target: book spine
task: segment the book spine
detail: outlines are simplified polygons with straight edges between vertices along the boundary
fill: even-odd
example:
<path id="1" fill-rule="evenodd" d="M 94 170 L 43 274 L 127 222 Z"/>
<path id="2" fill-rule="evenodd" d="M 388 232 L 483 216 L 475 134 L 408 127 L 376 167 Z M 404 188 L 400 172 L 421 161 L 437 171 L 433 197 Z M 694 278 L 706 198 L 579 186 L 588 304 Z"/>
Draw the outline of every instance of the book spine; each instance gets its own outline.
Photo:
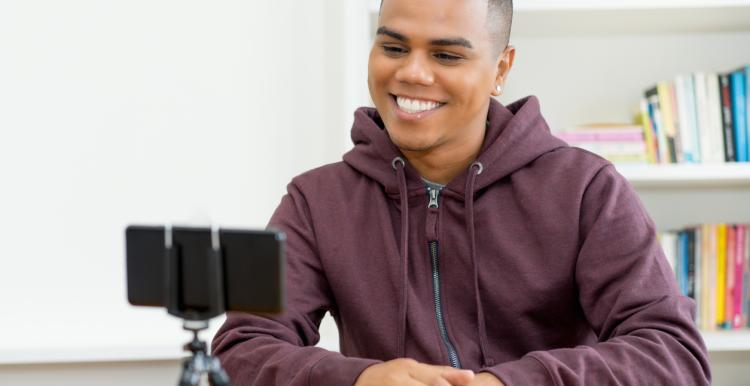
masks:
<path id="1" fill-rule="evenodd" d="M 723 124 L 721 110 L 721 103 L 720 86 L 718 74 L 709 72 L 706 76 L 707 98 L 707 107 L 709 128 L 709 137 L 710 142 L 706 145 L 709 147 L 709 158 L 708 162 L 721 163 L 725 162 L 725 154 L 723 140 L 722 128 Z"/>
<path id="2" fill-rule="evenodd" d="M 641 120 L 645 142 L 647 147 L 647 154 L 648 162 L 653 164 L 658 163 L 658 158 L 656 140 L 653 126 L 651 120 L 649 109 L 648 100 L 645 98 L 641 98 L 640 104 L 641 116 Z"/>
<path id="3" fill-rule="evenodd" d="M 734 256 L 736 239 L 735 228 L 733 224 L 727 224 L 726 231 L 727 236 L 726 237 L 726 266 L 725 311 L 723 328 L 727 329 L 731 328 L 734 315 Z"/>
<path id="4" fill-rule="evenodd" d="M 696 279 L 695 272 L 696 274 L 695 243 L 695 232 L 692 228 L 685 231 L 686 245 L 687 274 L 687 293 L 690 298 L 697 299 L 696 294 Z"/>
<path id="5" fill-rule="evenodd" d="M 726 297 L 726 224 L 719 224 L 717 227 L 717 236 L 716 254 L 717 258 L 716 285 L 716 296 L 715 300 L 716 304 L 716 318 L 715 322 L 717 327 L 723 327 L 725 319 Z"/>
<path id="6" fill-rule="evenodd" d="M 680 291 L 683 296 L 688 296 L 687 285 L 687 263 L 685 253 L 686 250 L 684 241 L 685 239 L 685 235 L 684 231 L 676 231 L 676 252 L 677 270 L 678 268 L 677 276 L 677 280 Z"/>
<path id="7" fill-rule="evenodd" d="M 696 318 L 696 326 L 700 327 L 703 323 L 703 313 L 704 305 L 703 301 L 704 299 L 703 295 L 704 291 L 703 289 L 704 283 L 704 266 L 702 250 L 702 226 L 696 226 L 693 230 L 693 244 L 692 249 L 694 258 L 695 274 L 695 287 L 694 291 L 696 308 L 695 312 Z"/>
<path id="8" fill-rule="evenodd" d="M 657 91 L 659 102 L 659 106 L 665 133 L 668 159 L 668 163 L 676 163 L 678 159 L 677 154 L 676 130 L 674 125 L 673 102 L 671 96 L 671 90 L 670 82 L 664 81 L 657 82 Z"/>
<path id="9" fill-rule="evenodd" d="M 734 287 L 733 299 L 734 303 L 733 308 L 733 315 L 732 322 L 733 328 L 737 329 L 742 327 L 743 307 L 744 293 L 743 295 L 744 281 L 744 260 L 745 238 L 745 226 L 741 224 L 736 225 L 735 240 L 734 265 Z"/>
<path id="10" fill-rule="evenodd" d="M 696 105 L 696 119 L 699 136 L 701 155 L 701 162 L 708 162 L 711 158 L 711 144 L 710 122 L 708 110 L 708 101 L 706 85 L 706 74 L 702 72 L 697 72 L 693 74 L 694 76 L 695 93 Z"/>
<path id="11" fill-rule="evenodd" d="M 729 81 L 729 74 L 720 74 L 720 80 L 722 111 L 723 135 L 725 154 L 725 162 L 735 162 L 736 160 L 734 132 L 733 127 L 732 110 Z"/>
<path id="12" fill-rule="evenodd" d="M 659 106 L 659 99 L 656 87 L 653 87 L 645 92 L 645 94 L 649 103 L 649 112 L 651 119 L 652 126 L 656 134 L 657 142 L 657 151 L 659 163 L 668 163 L 669 158 L 668 154 L 667 139 L 663 124 Z"/>
<path id="13" fill-rule="evenodd" d="M 689 163 L 696 162 L 695 153 L 693 146 L 692 131 L 690 127 L 691 121 L 689 117 L 690 109 L 688 105 L 686 78 L 685 76 L 680 75 L 675 78 L 675 99 L 677 107 L 677 113 L 679 125 L 679 134 L 682 153 L 682 160 Z"/>
<path id="14" fill-rule="evenodd" d="M 750 327 L 750 255 L 750 225 L 745 224 L 744 246 L 743 281 L 743 309 L 742 316 L 743 314 L 742 326 Z"/>
<path id="15" fill-rule="evenodd" d="M 733 117 L 735 140 L 735 151 L 738 162 L 748 162 L 748 144 L 747 121 L 747 114 L 745 82 L 745 75 L 744 71 L 739 70 L 731 73 L 730 78 L 730 87 L 732 103 Z"/>
<path id="16" fill-rule="evenodd" d="M 691 147 L 693 154 L 693 159 L 697 162 L 702 162 L 701 151 L 702 153 L 702 147 L 700 141 L 700 136 L 698 110 L 695 87 L 695 76 L 692 74 L 685 77 L 686 90 L 685 95 L 687 99 L 686 103 L 688 110 L 687 123 L 688 121 L 687 129 L 691 132 L 689 136 L 692 143 Z"/>
<path id="17" fill-rule="evenodd" d="M 717 253 L 718 225 L 714 224 L 709 224 L 705 226 L 707 230 L 706 234 L 707 242 L 706 246 L 708 267 L 707 274 L 708 284 L 706 289 L 707 291 L 707 315 L 708 315 L 706 320 L 707 330 L 714 330 L 717 325 L 717 305 L 716 301 L 718 296 L 717 285 L 718 270 L 717 261 Z"/>

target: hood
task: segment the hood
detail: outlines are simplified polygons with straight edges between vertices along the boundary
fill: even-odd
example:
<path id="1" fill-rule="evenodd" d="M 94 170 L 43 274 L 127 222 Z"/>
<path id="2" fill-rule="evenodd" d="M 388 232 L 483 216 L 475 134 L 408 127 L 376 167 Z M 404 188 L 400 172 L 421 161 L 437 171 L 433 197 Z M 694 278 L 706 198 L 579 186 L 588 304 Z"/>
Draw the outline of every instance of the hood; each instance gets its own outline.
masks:
<path id="1" fill-rule="evenodd" d="M 534 96 L 529 96 L 505 106 L 491 98 L 488 115 L 488 125 L 482 147 L 476 161 L 482 163 L 483 171 L 476 179 L 474 190 L 475 192 L 511 174 L 546 153 L 567 145 L 562 141 L 551 135 L 549 128 L 541 113 L 538 99 Z M 363 106 L 356 111 L 351 137 L 355 147 L 342 157 L 346 163 L 363 174 L 379 182 L 389 195 L 399 195 L 398 181 L 393 177 L 392 161 L 397 157 L 404 157 L 392 142 L 376 109 Z M 407 162 L 404 169 L 406 176 L 408 191 L 425 188 L 418 173 Z M 459 196 L 463 194 L 463 188 L 469 173 L 467 171 L 457 176 L 445 187 Z"/>

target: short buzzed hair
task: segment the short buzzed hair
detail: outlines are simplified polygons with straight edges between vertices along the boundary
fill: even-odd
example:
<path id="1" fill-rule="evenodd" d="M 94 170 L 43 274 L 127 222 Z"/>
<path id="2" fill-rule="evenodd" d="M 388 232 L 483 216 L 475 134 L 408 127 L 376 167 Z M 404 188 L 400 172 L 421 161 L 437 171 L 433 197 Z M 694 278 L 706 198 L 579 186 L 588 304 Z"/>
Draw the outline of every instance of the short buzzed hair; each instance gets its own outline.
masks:
<path id="1" fill-rule="evenodd" d="M 488 4 L 488 10 L 486 23 L 492 40 L 496 44 L 497 52 L 498 54 L 504 51 L 509 43 L 513 14 L 513 4 L 512 0 L 487 0 Z"/>
<path id="2" fill-rule="evenodd" d="M 495 48 L 495 53 L 498 55 L 503 52 L 509 43 L 513 14 L 513 0 L 487 0 L 488 8 L 486 24 Z M 383 0 L 380 3 L 380 8 L 382 8 Z"/>

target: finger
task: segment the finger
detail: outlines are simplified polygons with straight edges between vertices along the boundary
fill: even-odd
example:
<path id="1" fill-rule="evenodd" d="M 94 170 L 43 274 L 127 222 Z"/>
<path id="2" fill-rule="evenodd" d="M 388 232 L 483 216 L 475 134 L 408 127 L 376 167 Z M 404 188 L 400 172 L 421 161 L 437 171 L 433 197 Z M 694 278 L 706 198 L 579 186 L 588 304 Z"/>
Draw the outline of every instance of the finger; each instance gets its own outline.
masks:
<path id="1" fill-rule="evenodd" d="M 451 383 L 442 377 L 442 372 L 444 371 L 443 366 L 434 366 L 416 362 L 409 364 L 408 373 L 411 378 L 425 385 L 432 386 L 452 386 Z"/>
<path id="2" fill-rule="evenodd" d="M 473 371 L 469 370 L 456 369 L 451 367 L 443 366 L 441 377 L 447 381 L 453 386 L 460 386 L 468 384 L 474 379 L 475 375 Z"/>

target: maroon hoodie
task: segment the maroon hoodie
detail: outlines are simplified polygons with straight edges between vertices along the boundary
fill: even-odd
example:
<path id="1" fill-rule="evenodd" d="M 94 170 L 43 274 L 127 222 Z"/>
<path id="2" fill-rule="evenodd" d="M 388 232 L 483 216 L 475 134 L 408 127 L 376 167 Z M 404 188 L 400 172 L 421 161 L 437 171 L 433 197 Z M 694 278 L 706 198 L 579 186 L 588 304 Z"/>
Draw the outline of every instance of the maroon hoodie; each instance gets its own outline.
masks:
<path id="1" fill-rule="evenodd" d="M 340 162 L 318 168 L 294 178 L 269 224 L 287 233 L 287 312 L 274 318 L 231 313 L 213 341 L 213 348 L 236 385 L 316 385 L 325 386 L 352 385 L 367 365 L 402 357 L 493 373 L 507 385 L 709 385 L 710 375 L 706 348 L 693 322 L 694 302 L 679 294 L 672 273 L 656 239 L 655 228 L 629 183 L 604 159 L 555 139 L 541 115 L 537 98 L 529 97 L 505 107 L 491 100 L 487 130 L 478 161 L 448 184 L 431 202 L 425 184 L 391 142 L 375 109 L 363 108 L 356 112 L 352 135 L 355 146 Z M 339 327 L 340 354 L 312 346 L 319 341 L 318 325 L 326 312 L 330 312 Z"/>

